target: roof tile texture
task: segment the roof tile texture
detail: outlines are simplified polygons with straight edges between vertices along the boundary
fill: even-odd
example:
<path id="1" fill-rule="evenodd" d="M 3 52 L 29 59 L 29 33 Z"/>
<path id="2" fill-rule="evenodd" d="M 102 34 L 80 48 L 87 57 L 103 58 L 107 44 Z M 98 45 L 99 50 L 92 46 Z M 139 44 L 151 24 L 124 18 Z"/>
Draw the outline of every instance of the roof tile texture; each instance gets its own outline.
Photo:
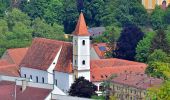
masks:
<path id="1" fill-rule="evenodd" d="M 16 100 L 44 100 L 47 95 L 52 91 L 48 89 L 35 88 L 31 87 L 27 87 L 25 91 L 22 92 L 21 90 L 21 86 L 17 86 L 16 91 Z M 13 82 L 1 81 L 0 84 L 0 100 L 14 100 L 15 88 L 15 83 Z"/>
<path id="2" fill-rule="evenodd" d="M 93 60 L 91 62 L 91 81 L 95 82 L 100 81 L 106 80 L 107 78 L 113 74 L 120 74 L 125 72 L 129 72 L 144 73 L 147 66 L 146 64 L 142 63 L 135 62 L 131 61 L 123 60 L 115 58 L 111 58 L 113 59 L 109 59 Z"/>
<path id="3" fill-rule="evenodd" d="M 75 31 L 73 33 L 74 35 L 81 36 L 90 36 L 90 33 L 88 31 L 84 17 L 83 13 L 81 13 L 79 17 L 79 19 L 76 26 Z"/>
<path id="4" fill-rule="evenodd" d="M 162 82 L 163 84 L 163 80 L 161 79 L 150 77 L 145 74 L 135 73 L 124 73 L 122 74 L 121 74 L 113 79 L 112 82 L 114 83 L 130 86 L 136 88 L 144 89 L 145 90 L 153 86 L 160 86 L 161 84 Z"/>

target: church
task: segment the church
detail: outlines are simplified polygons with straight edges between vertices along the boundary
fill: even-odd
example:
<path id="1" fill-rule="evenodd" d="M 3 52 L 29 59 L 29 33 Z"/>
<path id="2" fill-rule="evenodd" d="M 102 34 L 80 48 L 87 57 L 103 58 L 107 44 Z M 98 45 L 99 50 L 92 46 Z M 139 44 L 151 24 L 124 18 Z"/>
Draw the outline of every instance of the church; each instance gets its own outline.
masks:
<path id="1" fill-rule="evenodd" d="M 27 51 L 27 52 L 24 57 L 19 66 L 20 68 L 20 73 L 21 77 L 27 78 L 31 81 L 36 83 L 51 84 L 60 88 L 63 92 L 68 93 L 70 87 L 76 78 L 80 77 L 84 77 L 88 80 L 92 82 L 98 87 L 96 91 L 100 91 L 100 87 L 102 82 L 108 78 L 113 74 L 117 74 L 118 75 L 124 73 L 124 72 L 129 73 L 144 73 L 145 70 L 147 66 L 146 64 L 137 62 L 119 59 L 115 58 L 93 59 L 92 60 L 92 56 L 94 56 L 94 52 L 95 51 L 91 52 L 93 48 L 92 47 L 93 44 L 90 43 L 90 35 L 87 28 L 83 13 L 81 13 L 77 22 L 77 24 L 75 30 L 72 35 L 73 37 L 72 42 L 68 42 L 48 39 L 42 38 L 34 38 L 31 45 Z"/>

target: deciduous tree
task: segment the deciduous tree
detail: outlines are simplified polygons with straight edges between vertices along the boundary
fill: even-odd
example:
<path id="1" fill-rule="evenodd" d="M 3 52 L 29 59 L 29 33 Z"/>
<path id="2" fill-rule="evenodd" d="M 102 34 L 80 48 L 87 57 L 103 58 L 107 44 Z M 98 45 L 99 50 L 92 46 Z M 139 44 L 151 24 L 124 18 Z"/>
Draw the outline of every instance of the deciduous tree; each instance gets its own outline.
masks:
<path id="1" fill-rule="evenodd" d="M 144 34 L 136 25 L 132 24 L 127 24 L 123 29 L 117 42 L 117 47 L 115 51 L 116 57 L 118 58 L 130 60 L 134 60 L 134 58 L 136 54 L 136 47 L 138 43 L 141 39 L 143 39 Z"/>
<path id="2" fill-rule="evenodd" d="M 95 95 L 95 92 L 97 88 L 92 82 L 90 82 L 83 77 L 81 77 L 75 80 L 75 81 L 71 86 L 69 91 L 69 95 L 74 96 L 82 97 L 91 98 L 92 95 Z"/>

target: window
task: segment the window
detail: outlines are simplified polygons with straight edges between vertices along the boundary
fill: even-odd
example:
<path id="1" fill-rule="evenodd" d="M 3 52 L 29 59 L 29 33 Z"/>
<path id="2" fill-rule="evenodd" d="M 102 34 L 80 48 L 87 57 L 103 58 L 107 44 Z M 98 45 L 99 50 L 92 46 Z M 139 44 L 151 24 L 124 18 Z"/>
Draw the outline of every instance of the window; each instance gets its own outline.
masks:
<path id="1" fill-rule="evenodd" d="M 26 78 L 26 74 L 24 74 L 25 79 Z"/>
<path id="2" fill-rule="evenodd" d="M 132 89 L 131 92 L 132 94 Z"/>
<path id="3" fill-rule="evenodd" d="M 130 97 L 130 100 L 132 100 L 132 97 Z"/>
<path id="4" fill-rule="evenodd" d="M 85 65 L 85 60 L 84 61 L 83 59 L 82 64 Z"/>
<path id="5" fill-rule="evenodd" d="M 42 83 L 44 83 L 44 77 L 42 77 Z"/>
<path id="6" fill-rule="evenodd" d="M 83 40 L 82 43 L 82 45 L 85 45 L 85 40 Z"/>
<path id="7" fill-rule="evenodd" d="M 30 79 L 32 79 L 32 75 L 30 75 Z"/>
<path id="8" fill-rule="evenodd" d="M 75 39 L 75 45 L 77 45 L 77 41 Z"/>
<path id="9" fill-rule="evenodd" d="M 75 59 L 75 61 L 75 66 L 77 63 Z"/>
<path id="10" fill-rule="evenodd" d="M 57 78 L 55 82 L 55 83 L 57 87 Z"/>
<path id="11" fill-rule="evenodd" d="M 38 76 L 36 76 L 36 81 L 38 84 Z"/>

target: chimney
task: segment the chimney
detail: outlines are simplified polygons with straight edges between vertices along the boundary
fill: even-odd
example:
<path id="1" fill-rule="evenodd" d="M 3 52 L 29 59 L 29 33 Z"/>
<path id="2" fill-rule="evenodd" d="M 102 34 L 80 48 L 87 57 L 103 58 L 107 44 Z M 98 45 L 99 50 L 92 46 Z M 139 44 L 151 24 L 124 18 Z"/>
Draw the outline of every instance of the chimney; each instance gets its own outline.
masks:
<path id="1" fill-rule="evenodd" d="M 22 80 L 22 92 L 24 92 L 27 86 L 27 81 L 26 80 Z"/>
<path id="2" fill-rule="evenodd" d="M 152 78 L 149 77 L 149 84 L 151 87 L 152 83 Z"/>
<path id="3" fill-rule="evenodd" d="M 126 72 L 125 76 L 126 74 L 125 79 L 126 81 L 128 78 L 128 74 Z"/>

